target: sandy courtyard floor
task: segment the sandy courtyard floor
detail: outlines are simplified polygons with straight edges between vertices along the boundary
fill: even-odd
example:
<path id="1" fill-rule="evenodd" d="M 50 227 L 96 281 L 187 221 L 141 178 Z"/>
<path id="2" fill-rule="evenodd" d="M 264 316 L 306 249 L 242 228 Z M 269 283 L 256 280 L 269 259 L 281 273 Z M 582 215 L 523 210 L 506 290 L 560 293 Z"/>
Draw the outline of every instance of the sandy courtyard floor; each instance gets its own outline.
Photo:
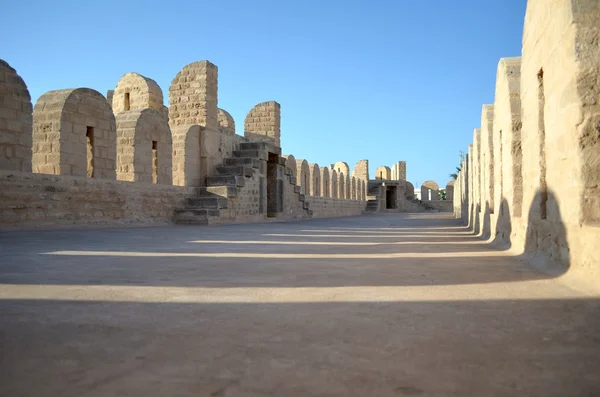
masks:
<path id="1" fill-rule="evenodd" d="M 0 395 L 9 397 L 206 396 L 377 396 L 538 396 L 543 397 L 600 396 L 600 301 L 570 288 L 560 280 L 532 270 L 524 262 L 473 237 L 448 214 L 391 214 L 295 222 L 202 227 L 180 226 L 67 231 L 0 232 Z"/>

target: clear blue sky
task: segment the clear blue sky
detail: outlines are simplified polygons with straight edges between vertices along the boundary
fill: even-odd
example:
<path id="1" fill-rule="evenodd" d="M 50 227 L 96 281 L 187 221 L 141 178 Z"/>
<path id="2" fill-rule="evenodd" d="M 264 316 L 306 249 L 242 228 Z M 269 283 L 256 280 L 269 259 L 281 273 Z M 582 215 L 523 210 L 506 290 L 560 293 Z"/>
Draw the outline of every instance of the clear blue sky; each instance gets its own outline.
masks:
<path id="1" fill-rule="evenodd" d="M 105 94 L 126 72 L 138 72 L 157 81 L 163 90 L 167 102 L 169 84 L 178 71 L 187 63 L 207 59 L 219 67 L 219 106 L 229 111 L 235 119 L 238 133 L 242 134 L 245 114 L 257 103 L 274 99 L 282 105 L 282 151 L 321 165 L 345 160 L 352 168 L 359 159 L 369 159 L 371 176 L 377 166 L 407 160 L 408 180 L 414 183 L 431 179 L 445 186 L 458 161 L 459 150 L 466 150 L 471 142 L 473 129 L 480 125 L 481 104 L 493 102 L 496 69 L 499 58 L 520 55 L 526 0 L 402 0 L 356 1 L 352 0 L 156 1 L 119 0 L 85 1 L 14 0 L 4 5 L 2 21 L 3 39 L 0 43 L 0 57 L 10 63 L 26 81 L 34 101 L 47 90 L 81 87 L 93 88 Z"/>

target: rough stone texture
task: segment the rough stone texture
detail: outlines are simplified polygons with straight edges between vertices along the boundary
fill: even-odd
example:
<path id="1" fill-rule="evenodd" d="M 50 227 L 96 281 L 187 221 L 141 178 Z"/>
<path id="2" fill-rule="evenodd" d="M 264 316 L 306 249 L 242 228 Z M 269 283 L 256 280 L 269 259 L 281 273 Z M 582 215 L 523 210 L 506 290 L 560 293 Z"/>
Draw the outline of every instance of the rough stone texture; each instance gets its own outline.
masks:
<path id="1" fill-rule="evenodd" d="M 0 169 L 31 172 L 32 168 L 32 106 L 30 94 L 24 81 L 8 63 L 0 59 Z"/>
<path id="2" fill-rule="evenodd" d="M 390 180 L 392 179 L 391 175 L 391 171 L 390 167 L 386 166 L 381 166 L 376 169 L 375 178 L 377 180 Z"/>
<path id="3" fill-rule="evenodd" d="M 311 177 L 310 168 L 308 162 L 303 159 L 296 159 L 297 166 L 296 167 L 297 172 L 296 173 L 297 183 L 301 188 L 301 194 L 310 195 Z"/>
<path id="4" fill-rule="evenodd" d="M 522 168 L 521 127 L 520 73 L 521 57 L 503 58 L 499 62 L 497 71 L 494 108 L 494 158 L 499 159 L 494 164 L 494 172 L 497 178 L 494 191 L 494 201 L 496 216 L 491 218 L 490 229 L 493 234 L 499 235 L 503 238 L 510 238 L 511 228 L 511 216 L 518 218 L 522 216 L 523 187 Z M 511 197 L 511 202 L 506 201 Z"/>
<path id="5" fill-rule="evenodd" d="M 138 183 L 62 175 L 57 176 L 22 172 L 0 171 L 0 227 L 43 228 L 68 227 L 90 225 L 112 225 L 157 223 L 172 223 L 174 209 L 181 207 L 185 198 L 193 193 L 193 189 L 148 183 Z"/>
<path id="6" fill-rule="evenodd" d="M 346 176 L 350 176 L 350 169 L 347 163 L 345 162 L 339 161 L 334 164 L 334 168 L 338 174 L 338 180 L 339 178 L 339 174 L 342 173 Z"/>
<path id="7" fill-rule="evenodd" d="M 461 196 L 468 197 L 455 212 L 464 220 L 466 212 L 470 215 L 466 221 L 480 236 L 490 236 L 496 242 L 509 245 L 537 265 L 596 286 L 600 277 L 600 262 L 596 246 L 600 238 L 600 66 L 600 3 L 596 0 L 530 0 L 527 5 L 521 58 L 509 58 L 499 61 L 494 109 L 493 148 L 494 159 L 492 168 L 484 157 L 486 134 L 474 136 L 474 147 L 469 152 L 466 172 L 461 172 Z M 492 169 L 494 173 L 493 184 L 486 176 Z"/>
<path id="8" fill-rule="evenodd" d="M 367 181 L 369 180 L 369 161 L 366 159 L 362 160 L 361 160 L 356 163 L 352 172 L 352 176 L 355 177 L 360 180 Z"/>
<path id="9" fill-rule="evenodd" d="M 200 186 L 203 182 L 201 177 L 200 154 L 200 143 L 201 127 L 197 125 L 180 125 L 171 127 L 173 152 L 172 161 L 172 177 L 174 185 L 183 186 Z"/>
<path id="10" fill-rule="evenodd" d="M 345 183 L 345 198 L 347 199 L 351 199 L 351 179 L 350 175 L 346 175 L 345 178 L 346 178 Z"/>
<path id="11" fill-rule="evenodd" d="M 439 192 L 439 187 L 437 183 L 433 181 L 426 181 L 422 183 L 421 188 L 421 200 L 423 201 L 434 200 L 438 200 L 439 196 L 438 194 Z"/>
<path id="12" fill-rule="evenodd" d="M 125 111 L 134 110 L 153 109 L 161 115 L 165 115 L 167 112 L 163 102 L 163 92 L 157 83 L 151 79 L 134 72 L 130 72 L 122 76 L 117 85 L 110 101 L 114 114 L 117 115 L 121 112 Z"/>
<path id="13" fill-rule="evenodd" d="M 340 198 L 339 196 L 338 181 L 337 173 L 335 169 L 331 169 L 330 176 L 330 197 L 333 198 Z"/>
<path id="14" fill-rule="evenodd" d="M 351 178 L 351 184 L 350 182 L 351 188 L 350 195 L 350 199 L 355 200 L 357 200 L 357 191 L 356 178 L 354 177 Z"/>
<path id="15" fill-rule="evenodd" d="M 229 135 L 235 134 L 235 122 L 232 116 L 228 112 L 224 110 L 219 108 L 218 111 L 218 126 L 220 132 L 226 134 L 231 134 Z"/>
<path id="16" fill-rule="evenodd" d="M 328 167 L 324 167 L 320 168 L 320 186 L 321 196 L 324 197 L 331 197 L 331 186 Z"/>
<path id="17" fill-rule="evenodd" d="M 450 181 L 446 186 L 446 200 L 449 201 L 453 201 L 454 197 L 454 191 L 455 181 Z"/>
<path id="18" fill-rule="evenodd" d="M 480 166 L 482 188 L 481 190 L 482 198 L 481 196 L 482 210 L 494 213 L 494 186 L 495 182 L 494 177 L 494 158 L 493 135 L 494 109 L 493 105 L 483 105 L 481 119 L 481 168 Z M 489 234 L 483 237 L 489 237 Z M 489 231 L 489 226 L 486 230 Z"/>
<path id="19" fill-rule="evenodd" d="M 412 183 L 408 182 L 406 182 L 405 198 L 408 200 L 413 200 L 415 197 L 414 189 L 414 185 Z"/>
<path id="20" fill-rule="evenodd" d="M 406 161 L 400 161 L 398 162 L 392 166 L 391 173 L 391 179 L 393 180 L 406 181 Z"/>
<path id="21" fill-rule="evenodd" d="M 167 121 L 160 113 L 153 109 L 148 108 L 143 110 L 133 110 L 120 112 L 116 117 L 118 135 L 117 144 L 117 179 L 127 181 L 166 184 L 172 184 L 172 135 Z"/>
<path id="22" fill-rule="evenodd" d="M 33 172 L 40 173 L 79 176 L 87 176 L 106 179 L 115 179 L 116 149 L 116 129 L 115 118 L 109 104 L 99 92 L 86 88 L 49 91 L 39 98 L 34 108 L 33 115 L 33 153 L 32 158 Z M 93 167 L 90 166 L 90 158 L 88 133 L 93 133 Z M 89 175 L 92 168 L 94 173 Z"/>
<path id="23" fill-rule="evenodd" d="M 297 178 L 297 164 L 294 156 L 292 155 L 285 155 L 281 156 L 284 157 L 286 161 L 285 160 L 285 164 L 286 168 L 290 170 L 293 177 Z"/>
<path id="24" fill-rule="evenodd" d="M 323 197 L 310 196 L 306 198 L 310 208 L 313 212 L 312 218 L 326 218 L 350 216 L 354 216 L 361 215 L 365 208 L 365 204 L 364 200 L 346 200 Z"/>
<path id="25" fill-rule="evenodd" d="M 310 196 L 322 196 L 321 192 L 320 169 L 318 164 L 313 163 L 309 165 L 309 178 Z"/>
<path id="26" fill-rule="evenodd" d="M 169 90 L 169 122 L 173 132 L 176 127 L 190 125 L 198 125 L 210 131 L 218 131 L 218 67 L 208 61 L 199 61 L 187 65 L 180 71 L 172 81 Z"/>
<path id="27" fill-rule="evenodd" d="M 346 179 L 347 179 L 344 173 L 343 172 L 339 172 L 337 173 L 337 177 L 338 191 L 337 198 L 344 199 L 348 198 L 346 195 L 346 190 L 347 192 L 346 185 Z"/>
<path id="28" fill-rule="evenodd" d="M 112 110 L 112 103 L 114 95 L 114 90 L 107 90 L 107 96 L 106 94 L 107 101 L 111 108 Z"/>
<path id="29" fill-rule="evenodd" d="M 251 141 L 268 142 L 276 146 L 280 147 L 280 134 L 281 136 L 280 127 L 281 123 L 280 108 L 280 104 L 274 101 L 270 101 L 261 103 L 253 107 L 247 115 L 244 124 L 244 136 Z"/>

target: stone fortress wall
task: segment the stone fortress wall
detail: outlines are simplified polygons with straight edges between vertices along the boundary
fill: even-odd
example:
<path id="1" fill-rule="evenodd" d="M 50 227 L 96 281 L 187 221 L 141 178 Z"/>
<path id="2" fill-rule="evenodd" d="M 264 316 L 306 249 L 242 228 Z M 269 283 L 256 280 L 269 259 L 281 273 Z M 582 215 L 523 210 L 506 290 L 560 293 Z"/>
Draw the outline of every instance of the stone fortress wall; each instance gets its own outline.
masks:
<path id="1" fill-rule="evenodd" d="M 406 161 L 398 161 L 392 167 L 386 166 L 379 166 L 375 172 L 375 178 L 368 182 L 367 209 L 368 212 L 396 211 L 403 212 L 422 212 L 432 210 L 450 212 L 453 210 L 454 186 L 454 181 L 449 182 L 446 187 L 446 200 L 440 200 L 439 195 L 440 188 L 437 183 L 433 181 L 426 181 L 421 186 L 421 200 L 418 200 L 415 191 L 414 185 L 406 180 Z"/>
<path id="2" fill-rule="evenodd" d="M 365 159 L 357 164 L 351 176 L 347 164 L 338 171 L 291 156 L 280 156 L 280 105 L 273 101 L 260 103 L 250 110 L 244 122 L 244 136 L 236 134 L 234 120 L 226 110 L 218 108 L 218 67 L 207 61 L 195 62 L 184 67 L 174 78 L 169 88 L 169 107 L 165 107 L 162 90 L 155 81 L 136 73 L 125 73 L 106 97 L 93 89 L 83 88 L 51 91 L 42 95 L 33 107 L 25 82 L 7 62 L 0 60 L 0 227 L 56 227 L 81 225 L 171 222 L 205 224 L 358 215 L 365 209 L 369 164 Z"/>
<path id="3" fill-rule="evenodd" d="M 510 246 L 543 268 L 598 285 L 600 278 L 600 257 L 596 245 L 600 240 L 600 45 L 600 2 L 596 0 L 528 0 L 521 57 L 501 58 L 497 68 L 494 104 L 483 105 L 480 128 L 474 129 L 473 140 L 455 186 L 454 215 L 485 238 Z"/>

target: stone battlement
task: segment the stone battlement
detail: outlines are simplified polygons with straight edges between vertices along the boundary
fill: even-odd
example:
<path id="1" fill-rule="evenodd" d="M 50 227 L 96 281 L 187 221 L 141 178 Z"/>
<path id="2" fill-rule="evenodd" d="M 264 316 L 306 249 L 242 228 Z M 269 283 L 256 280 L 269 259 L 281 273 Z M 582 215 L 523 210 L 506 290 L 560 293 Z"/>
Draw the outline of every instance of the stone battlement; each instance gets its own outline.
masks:
<path id="1" fill-rule="evenodd" d="M 180 221 L 186 223 L 213 223 L 313 217 L 310 202 L 319 203 L 318 216 L 358 215 L 365 208 L 368 161 L 362 160 L 351 176 L 347 163 L 337 171 L 288 156 L 280 157 L 280 105 L 274 101 L 263 102 L 251 108 L 244 122 L 244 136 L 236 135 L 234 118 L 225 110 L 218 108 L 218 67 L 207 61 L 194 62 L 184 67 L 174 78 L 169 88 L 169 107 L 164 106 L 163 92 L 154 80 L 136 73 L 125 73 L 106 97 L 90 88 L 56 90 L 44 93 L 33 107 L 25 82 L 8 63 L 0 61 L 1 100 L 0 105 L 0 168 L 3 172 L 0 225 L 31 225 L 31 221 L 51 225 L 89 223 L 123 222 L 127 220 L 150 221 Z M 124 208 L 117 210 L 110 203 L 111 193 L 104 199 L 96 193 L 92 201 L 73 186 L 85 186 L 90 192 L 104 188 L 113 193 Z M 145 206 L 139 208 L 146 216 L 130 211 L 129 203 L 141 195 L 146 197 Z M 219 199 L 216 191 L 235 192 Z M 54 188 L 65 194 L 48 195 Z M 81 205 L 93 206 L 94 210 L 87 211 Z M 35 206 L 36 211 L 22 211 Z M 200 193 L 192 188 L 206 189 Z M 334 200 L 316 200 L 320 197 Z"/>

